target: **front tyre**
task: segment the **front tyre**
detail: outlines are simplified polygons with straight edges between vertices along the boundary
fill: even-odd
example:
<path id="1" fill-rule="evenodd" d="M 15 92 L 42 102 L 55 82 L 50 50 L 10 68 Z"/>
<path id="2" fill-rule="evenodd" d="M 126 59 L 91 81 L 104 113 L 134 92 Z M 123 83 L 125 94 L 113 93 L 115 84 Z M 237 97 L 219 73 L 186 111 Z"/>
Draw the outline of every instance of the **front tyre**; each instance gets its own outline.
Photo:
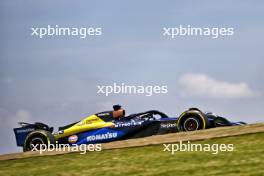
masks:
<path id="1" fill-rule="evenodd" d="M 55 144 L 56 143 L 56 139 L 55 138 L 49 131 L 41 130 L 36 130 L 30 133 L 29 133 L 25 140 L 23 147 L 23 150 L 24 152 L 28 151 L 32 151 L 34 149 L 40 150 L 41 146 L 45 145 L 46 147 L 51 144 Z"/>
<path id="2" fill-rule="evenodd" d="M 177 127 L 178 131 L 194 131 L 208 128 L 208 119 L 199 109 L 195 108 L 192 108 L 182 113 L 178 119 L 177 123 Z"/>

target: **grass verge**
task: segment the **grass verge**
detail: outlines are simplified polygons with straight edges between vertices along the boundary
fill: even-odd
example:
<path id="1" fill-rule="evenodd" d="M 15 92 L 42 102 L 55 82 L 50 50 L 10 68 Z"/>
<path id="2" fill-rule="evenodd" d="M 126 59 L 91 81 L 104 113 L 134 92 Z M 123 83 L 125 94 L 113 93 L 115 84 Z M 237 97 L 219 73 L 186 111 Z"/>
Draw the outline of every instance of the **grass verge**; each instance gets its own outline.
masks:
<path id="1" fill-rule="evenodd" d="M 35 157 L 13 160 L 0 161 L 0 175 L 12 175 L 26 176 L 59 175 L 57 176 L 78 175 L 120 175 L 124 176 L 135 175 L 179 175 L 183 176 L 188 175 L 198 176 L 215 175 L 257 175 L 261 176 L 264 175 L 263 164 L 264 166 L 264 133 L 255 133 L 257 134 L 252 134 L 214 139 L 192 142 L 194 143 L 205 144 L 234 144 L 236 150 L 232 152 L 221 152 L 215 155 L 210 152 L 176 152 L 173 156 L 168 152 L 163 151 L 163 145 L 155 145 L 151 146 L 117 149 L 107 150 L 100 152 L 91 152 L 84 155 L 73 153 L 62 155 L 52 156 Z"/>

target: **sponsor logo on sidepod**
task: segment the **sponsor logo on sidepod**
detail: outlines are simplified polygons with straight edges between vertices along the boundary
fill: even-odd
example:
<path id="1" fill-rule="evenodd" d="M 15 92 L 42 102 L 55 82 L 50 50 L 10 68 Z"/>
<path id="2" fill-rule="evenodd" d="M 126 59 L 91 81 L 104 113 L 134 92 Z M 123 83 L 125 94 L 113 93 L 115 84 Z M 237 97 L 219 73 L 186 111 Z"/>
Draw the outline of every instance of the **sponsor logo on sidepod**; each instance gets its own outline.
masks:
<path id="1" fill-rule="evenodd" d="M 108 133 L 110 132 L 103 134 L 92 135 L 87 137 L 87 140 L 88 142 L 93 141 L 100 140 L 109 139 L 116 138 L 117 137 L 117 133 L 116 132 L 114 133 Z"/>
<path id="2" fill-rule="evenodd" d="M 15 132 L 19 133 L 22 133 L 34 131 L 34 128 L 27 128 L 29 129 L 24 129 L 18 130 Z"/>
<path id="3" fill-rule="evenodd" d="M 69 143 L 71 143 L 72 144 L 77 142 L 78 138 L 78 136 L 77 135 L 73 135 L 68 138 Z"/>
<path id="4" fill-rule="evenodd" d="M 142 121 L 132 121 L 130 122 L 119 122 L 115 124 L 115 127 L 124 127 L 137 126 L 142 124 L 144 122 Z"/>
<path id="5" fill-rule="evenodd" d="M 166 124 L 161 124 L 161 128 L 176 128 L 176 123 L 164 123 Z"/>

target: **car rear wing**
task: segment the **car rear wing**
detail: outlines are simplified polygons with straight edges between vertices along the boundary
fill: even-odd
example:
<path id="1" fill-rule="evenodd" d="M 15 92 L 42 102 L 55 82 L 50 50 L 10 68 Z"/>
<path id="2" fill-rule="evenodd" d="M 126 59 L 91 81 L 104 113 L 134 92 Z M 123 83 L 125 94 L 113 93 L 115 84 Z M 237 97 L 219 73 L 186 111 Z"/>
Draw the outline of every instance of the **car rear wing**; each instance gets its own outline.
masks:
<path id="1" fill-rule="evenodd" d="M 28 134 L 35 130 L 40 129 L 48 131 L 52 133 L 53 131 L 53 127 L 49 127 L 49 126 L 43 123 L 37 122 L 33 124 L 24 122 L 19 122 L 17 123 L 21 126 L 17 128 L 15 128 L 13 129 L 15 134 L 16 140 L 17 147 L 18 146 L 23 146 L 24 144 L 24 142 Z"/>

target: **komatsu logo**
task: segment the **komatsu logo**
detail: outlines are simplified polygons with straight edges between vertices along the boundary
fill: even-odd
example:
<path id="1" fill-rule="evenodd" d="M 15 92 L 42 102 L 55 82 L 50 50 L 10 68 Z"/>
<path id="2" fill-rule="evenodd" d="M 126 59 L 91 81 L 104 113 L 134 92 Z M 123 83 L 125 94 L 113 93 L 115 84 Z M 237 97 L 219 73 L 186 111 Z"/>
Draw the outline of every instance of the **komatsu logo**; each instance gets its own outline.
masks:
<path id="1" fill-rule="evenodd" d="M 100 134 L 89 136 L 87 138 L 88 143 L 90 141 L 92 141 L 100 140 L 109 139 L 116 138 L 117 137 L 117 133 L 109 133 L 109 132 L 104 134 Z"/>

